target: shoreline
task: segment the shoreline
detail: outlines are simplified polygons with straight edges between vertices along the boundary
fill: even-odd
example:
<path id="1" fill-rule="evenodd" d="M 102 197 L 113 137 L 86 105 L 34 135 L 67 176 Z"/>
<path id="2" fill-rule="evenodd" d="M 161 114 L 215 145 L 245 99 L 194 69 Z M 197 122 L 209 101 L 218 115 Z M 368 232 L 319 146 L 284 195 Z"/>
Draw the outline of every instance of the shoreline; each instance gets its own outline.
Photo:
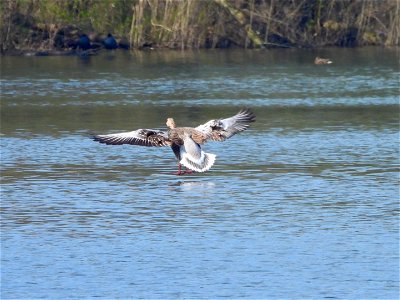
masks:
<path id="1" fill-rule="evenodd" d="M 146 52 L 150 51 L 163 52 L 174 51 L 172 52 L 209 51 L 229 51 L 233 50 L 254 51 L 284 50 L 282 51 L 291 50 L 308 50 L 313 51 L 330 49 L 334 48 L 341 49 L 353 49 L 372 48 L 395 49 L 399 50 L 400 46 L 370 45 L 362 45 L 364 46 L 348 47 L 333 46 L 313 47 L 304 48 L 306 47 L 281 47 L 247 48 L 247 49 L 238 47 L 220 48 L 190 48 L 182 50 L 183 49 L 174 49 L 166 47 L 144 47 L 140 49 L 134 48 L 133 49 L 119 48 L 113 49 L 113 51 L 140 52 Z M 87 57 L 94 56 L 103 52 L 110 52 L 110 50 L 103 47 L 96 48 L 83 50 L 67 48 L 65 49 L 52 49 L 48 50 L 38 49 L 10 50 L 1 52 L 0 56 L 10 56 L 33 57 L 62 56 L 68 56 Z"/>

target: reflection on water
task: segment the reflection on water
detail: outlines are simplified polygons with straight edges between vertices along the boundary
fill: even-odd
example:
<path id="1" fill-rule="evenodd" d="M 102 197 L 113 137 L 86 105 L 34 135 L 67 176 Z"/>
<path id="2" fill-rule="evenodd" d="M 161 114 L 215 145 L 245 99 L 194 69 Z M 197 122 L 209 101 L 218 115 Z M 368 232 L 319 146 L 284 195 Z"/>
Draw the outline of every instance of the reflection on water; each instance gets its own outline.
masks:
<path id="1" fill-rule="evenodd" d="M 331 66 L 314 66 L 312 62 L 316 54 L 308 51 L 238 51 L 118 53 L 111 60 L 104 56 L 92 57 L 84 63 L 75 57 L 2 57 L 1 157 L 2 261 L 2 298 L 220 298 L 359 298 L 394 299 L 399 293 L 398 254 L 399 150 L 398 66 L 394 50 L 375 49 L 325 49 L 320 55 L 335 59 Z M 99 145 L 89 138 L 91 133 L 104 133 L 143 128 L 164 128 L 165 117 L 172 116 L 182 125 L 197 125 L 211 118 L 233 115 L 243 106 L 250 106 L 257 114 L 257 122 L 247 131 L 223 143 L 207 143 L 205 151 L 217 154 L 216 163 L 208 173 L 173 176 L 177 166 L 171 149 Z"/>

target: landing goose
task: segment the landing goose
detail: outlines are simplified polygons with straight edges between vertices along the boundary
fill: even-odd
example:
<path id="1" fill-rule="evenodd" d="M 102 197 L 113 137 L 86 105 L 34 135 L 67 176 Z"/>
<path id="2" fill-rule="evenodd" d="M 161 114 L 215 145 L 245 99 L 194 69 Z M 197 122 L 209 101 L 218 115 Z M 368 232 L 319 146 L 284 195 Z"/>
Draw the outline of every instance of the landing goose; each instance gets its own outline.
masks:
<path id="1" fill-rule="evenodd" d="M 325 58 L 321 58 L 317 56 L 314 61 L 314 63 L 318 65 L 326 64 L 330 64 L 333 62 L 329 59 Z"/>
<path id="2" fill-rule="evenodd" d="M 170 130 L 164 131 L 149 129 L 139 129 L 135 131 L 93 136 L 93 140 L 109 145 L 121 145 L 125 144 L 154 147 L 170 146 L 172 150 L 179 162 L 177 175 L 194 172 L 204 172 L 210 169 L 215 161 L 216 155 L 204 152 L 201 147 L 206 141 L 224 141 L 237 133 L 245 130 L 249 127 L 250 123 L 255 121 L 255 114 L 248 109 L 242 109 L 235 115 L 231 117 L 223 119 L 214 119 L 196 127 L 177 127 L 173 118 L 168 118 L 166 124 Z M 181 165 L 185 166 L 189 171 L 182 171 Z"/>

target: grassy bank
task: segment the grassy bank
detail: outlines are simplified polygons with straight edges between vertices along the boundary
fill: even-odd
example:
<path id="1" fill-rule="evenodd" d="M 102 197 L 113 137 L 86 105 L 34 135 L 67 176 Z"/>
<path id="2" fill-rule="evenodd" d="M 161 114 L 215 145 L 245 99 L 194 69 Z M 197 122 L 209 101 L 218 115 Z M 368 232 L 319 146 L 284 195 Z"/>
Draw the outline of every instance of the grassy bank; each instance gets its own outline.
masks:
<path id="1" fill-rule="evenodd" d="M 384 45 L 389 46 L 399 45 L 400 26 L 399 22 L 400 0 L 272 0 L 111 0 L 0 0 L 1 17 L 0 39 L 2 52 L 17 50 L 47 50 L 71 48 L 80 34 L 87 33 L 93 41 L 101 41 L 107 33 L 111 33 L 124 45 L 134 48 L 140 48 L 147 46 L 178 49 L 195 48 L 218 48 L 241 47 L 245 48 L 264 47 L 302 47 Z"/>

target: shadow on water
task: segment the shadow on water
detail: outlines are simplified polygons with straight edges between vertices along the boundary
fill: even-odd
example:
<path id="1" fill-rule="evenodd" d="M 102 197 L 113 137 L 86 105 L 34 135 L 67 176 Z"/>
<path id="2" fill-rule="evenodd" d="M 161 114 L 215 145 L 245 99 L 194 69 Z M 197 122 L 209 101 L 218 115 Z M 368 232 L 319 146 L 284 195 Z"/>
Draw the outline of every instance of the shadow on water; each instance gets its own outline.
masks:
<path id="1" fill-rule="evenodd" d="M 181 187 L 185 189 L 192 190 L 201 190 L 213 188 L 216 188 L 216 184 L 212 182 L 208 182 L 190 181 L 177 181 L 179 182 L 174 182 L 169 185 L 172 187 Z"/>

